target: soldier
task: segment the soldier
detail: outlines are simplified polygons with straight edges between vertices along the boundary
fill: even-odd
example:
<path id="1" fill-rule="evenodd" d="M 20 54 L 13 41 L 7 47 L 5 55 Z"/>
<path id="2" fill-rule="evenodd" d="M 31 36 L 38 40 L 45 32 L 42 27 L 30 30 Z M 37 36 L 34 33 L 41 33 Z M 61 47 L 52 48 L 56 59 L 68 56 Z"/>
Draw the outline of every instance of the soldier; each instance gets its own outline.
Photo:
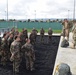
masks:
<path id="1" fill-rule="evenodd" d="M 40 33 L 41 38 L 41 42 L 45 41 L 44 40 L 44 34 L 45 32 L 43 28 L 41 28 Z"/>
<path id="2" fill-rule="evenodd" d="M 11 33 L 14 35 L 15 31 L 15 28 L 12 28 L 10 32 Z"/>
<path id="3" fill-rule="evenodd" d="M 49 28 L 48 33 L 49 40 L 48 41 L 50 42 L 52 38 L 52 34 L 53 32 L 51 28 Z"/>
<path id="4" fill-rule="evenodd" d="M 33 27 L 32 32 L 34 32 L 37 36 L 38 31 L 34 28 Z"/>
<path id="5" fill-rule="evenodd" d="M 10 34 L 9 38 L 8 39 L 8 44 L 10 49 L 11 44 L 14 40 L 13 36 L 14 38 L 13 34 Z"/>
<path id="6" fill-rule="evenodd" d="M 34 28 L 33 29 L 29 37 L 31 42 L 31 44 L 35 44 L 38 31 Z"/>
<path id="7" fill-rule="evenodd" d="M 26 28 L 21 30 L 23 31 L 21 32 L 20 32 L 21 44 L 22 45 L 24 45 L 26 42 L 27 37 L 28 39 L 28 33 Z"/>
<path id="8" fill-rule="evenodd" d="M 62 22 L 63 28 L 63 40 L 66 36 L 68 41 L 69 39 L 69 33 L 70 29 L 68 20 L 66 19 L 65 18 L 63 24 Z"/>
<path id="9" fill-rule="evenodd" d="M 72 29 L 73 35 L 73 44 L 72 48 L 75 49 L 76 43 L 76 21 L 74 21 L 74 24 Z"/>
<path id="10" fill-rule="evenodd" d="M 35 41 L 36 43 L 36 39 L 38 31 L 34 28 L 33 27 L 32 33 L 33 33 L 35 37 Z"/>
<path id="11" fill-rule="evenodd" d="M 25 43 L 22 47 L 22 48 L 25 52 L 26 65 L 26 69 L 29 70 L 33 71 L 34 70 L 34 66 L 35 56 L 35 52 L 31 43 L 30 44 L 30 39 L 27 39 L 26 45 Z"/>
<path id="12" fill-rule="evenodd" d="M 14 36 L 17 36 L 19 33 L 18 29 L 16 28 L 14 32 Z"/>
<path id="13" fill-rule="evenodd" d="M 14 40 L 14 35 L 11 33 L 8 39 L 8 48 L 9 46 L 8 54 L 8 59 L 10 59 L 11 53 L 10 52 L 10 48 L 11 44 Z"/>
<path id="14" fill-rule="evenodd" d="M 1 63 L 2 65 L 6 65 L 6 64 L 8 60 L 8 49 L 9 51 L 8 45 L 7 38 L 8 40 L 8 35 L 4 34 L 2 39 L 1 46 L 1 52 L 0 50 L 1 56 Z"/>
<path id="15" fill-rule="evenodd" d="M 10 60 L 13 62 L 13 72 L 18 73 L 19 73 L 19 69 L 21 61 L 21 49 L 20 36 L 15 36 L 15 39 L 12 43 L 10 48 L 11 56 Z"/>
<path id="16" fill-rule="evenodd" d="M 28 38 L 28 32 L 26 28 L 25 27 L 22 31 L 23 34 L 26 39 Z"/>
<path id="17" fill-rule="evenodd" d="M 62 63 L 58 65 L 57 64 L 54 75 L 72 75 L 72 73 L 71 73 L 69 65 L 65 64 L 66 63 Z"/>

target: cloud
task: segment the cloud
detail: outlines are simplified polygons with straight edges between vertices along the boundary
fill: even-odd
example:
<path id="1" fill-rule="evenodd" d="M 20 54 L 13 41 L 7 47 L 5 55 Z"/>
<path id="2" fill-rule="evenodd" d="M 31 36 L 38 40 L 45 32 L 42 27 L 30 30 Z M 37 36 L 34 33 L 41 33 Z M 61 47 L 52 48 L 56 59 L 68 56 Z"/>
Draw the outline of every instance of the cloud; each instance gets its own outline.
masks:
<path id="1" fill-rule="evenodd" d="M 8 6 L 9 19 L 12 18 L 19 19 L 23 19 L 28 18 L 26 19 L 31 18 L 35 18 L 35 14 L 36 14 L 36 18 L 65 18 L 66 17 L 67 19 L 68 15 L 68 10 L 70 10 L 69 13 L 70 18 L 74 17 L 73 16 L 74 2 L 71 0 L 8 0 Z M 7 6 L 6 8 L 7 4 L 7 1 L 6 3 L 7 0 L 4 1 L 5 0 L 0 0 L 0 18 L 5 18 L 6 16 L 6 12 L 4 11 L 7 11 Z"/>

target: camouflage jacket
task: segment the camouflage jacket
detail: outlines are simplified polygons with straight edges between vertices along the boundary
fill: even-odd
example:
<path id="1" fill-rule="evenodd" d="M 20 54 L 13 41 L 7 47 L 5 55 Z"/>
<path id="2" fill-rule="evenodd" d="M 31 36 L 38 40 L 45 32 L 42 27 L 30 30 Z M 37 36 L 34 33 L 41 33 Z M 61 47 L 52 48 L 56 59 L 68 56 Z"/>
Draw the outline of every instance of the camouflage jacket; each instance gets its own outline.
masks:
<path id="1" fill-rule="evenodd" d="M 20 42 L 16 41 L 13 41 L 10 48 L 10 51 L 12 55 L 11 56 L 11 60 L 18 59 L 22 58 L 21 57 L 21 46 Z"/>
<path id="2" fill-rule="evenodd" d="M 5 50 L 4 51 L 8 50 L 8 44 L 7 39 L 2 38 L 1 45 L 1 50 Z"/>
<path id="3" fill-rule="evenodd" d="M 28 43 L 27 43 L 23 45 L 22 48 L 25 52 L 25 56 L 30 56 L 34 58 L 35 60 L 35 52 L 33 47 L 32 44 Z"/>
<path id="4" fill-rule="evenodd" d="M 72 30 L 73 34 L 73 38 L 74 36 L 76 39 L 76 26 L 73 26 Z"/>
<path id="5" fill-rule="evenodd" d="M 41 35 L 44 35 L 45 32 L 44 29 L 41 29 L 40 32 Z"/>
<path id="6" fill-rule="evenodd" d="M 48 34 L 51 35 L 52 35 L 53 31 L 50 29 L 49 31 L 48 29 Z"/>

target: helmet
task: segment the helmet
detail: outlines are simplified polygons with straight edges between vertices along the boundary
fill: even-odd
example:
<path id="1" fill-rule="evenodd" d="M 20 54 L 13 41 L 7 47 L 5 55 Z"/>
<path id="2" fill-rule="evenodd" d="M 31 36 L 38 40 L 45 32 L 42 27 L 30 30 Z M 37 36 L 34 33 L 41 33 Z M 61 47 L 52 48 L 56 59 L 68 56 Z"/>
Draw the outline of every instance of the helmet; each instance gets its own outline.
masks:
<path id="1" fill-rule="evenodd" d="M 56 68 L 55 75 L 72 75 L 70 69 L 69 65 L 65 64 L 66 63 L 61 63 L 61 64 L 56 66 Z"/>

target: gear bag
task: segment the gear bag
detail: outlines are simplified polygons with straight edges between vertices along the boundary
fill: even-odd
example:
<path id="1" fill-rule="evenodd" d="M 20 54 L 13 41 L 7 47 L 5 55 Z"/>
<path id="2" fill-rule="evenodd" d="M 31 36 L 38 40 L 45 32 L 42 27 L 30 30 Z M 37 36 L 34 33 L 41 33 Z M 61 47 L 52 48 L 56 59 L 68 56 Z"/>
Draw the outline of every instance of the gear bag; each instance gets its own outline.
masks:
<path id="1" fill-rule="evenodd" d="M 69 42 L 65 39 L 61 42 L 61 47 L 68 47 L 69 46 Z"/>

